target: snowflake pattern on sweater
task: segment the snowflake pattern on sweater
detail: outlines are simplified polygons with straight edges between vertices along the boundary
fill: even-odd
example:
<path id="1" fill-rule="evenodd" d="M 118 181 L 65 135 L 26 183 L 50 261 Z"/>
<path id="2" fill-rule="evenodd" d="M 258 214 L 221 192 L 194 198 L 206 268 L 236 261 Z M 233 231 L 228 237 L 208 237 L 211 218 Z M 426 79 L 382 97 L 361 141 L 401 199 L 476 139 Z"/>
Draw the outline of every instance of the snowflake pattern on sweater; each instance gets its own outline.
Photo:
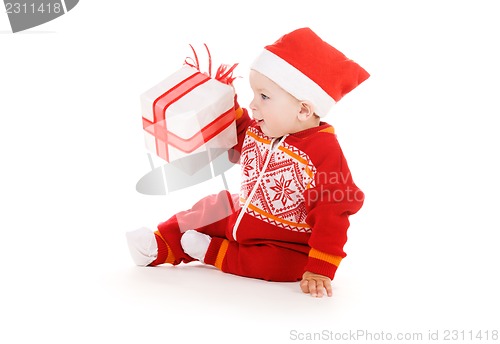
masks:
<path id="1" fill-rule="evenodd" d="M 241 160 L 242 164 L 242 180 L 240 196 L 240 201 L 242 208 L 255 186 L 256 190 L 246 210 L 248 214 L 278 227 L 294 231 L 310 233 L 312 228 L 305 222 L 307 214 L 303 194 L 306 189 L 314 187 L 314 177 L 316 169 L 307 154 L 284 142 L 273 153 L 269 147 L 272 142 L 269 138 L 261 136 L 255 128 L 249 127 L 243 145 Z M 272 154 L 265 171 L 263 169 L 268 154 Z M 257 186 L 260 174 L 263 174 Z"/>

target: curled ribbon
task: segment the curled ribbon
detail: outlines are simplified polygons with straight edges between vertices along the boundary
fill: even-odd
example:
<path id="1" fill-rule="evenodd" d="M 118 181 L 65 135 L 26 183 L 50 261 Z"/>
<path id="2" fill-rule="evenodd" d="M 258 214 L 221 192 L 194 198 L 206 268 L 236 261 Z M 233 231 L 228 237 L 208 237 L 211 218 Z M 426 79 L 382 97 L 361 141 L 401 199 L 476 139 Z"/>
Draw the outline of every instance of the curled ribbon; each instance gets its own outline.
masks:
<path id="1" fill-rule="evenodd" d="M 234 69 L 239 65 L 236 63 L 231 66 L 226 64 L 221 64 L 218 68 L 214 77 L 213 78 L 223 83 L 228 85 L 232 85 L 233 81 L 237 78 L 233 76 Z M 186 58 L 184 63 L 196 69 L 201 72 L 199 62 L 198 56 L 195 50 L 191 44 L 188 46 L 190 46 L 194 56 L 194 60 L 190 57 Z M 212 60 L 210 52 L 207 45 L 204 44 L 208 57 L 208 76 L 212 78 Z"/>

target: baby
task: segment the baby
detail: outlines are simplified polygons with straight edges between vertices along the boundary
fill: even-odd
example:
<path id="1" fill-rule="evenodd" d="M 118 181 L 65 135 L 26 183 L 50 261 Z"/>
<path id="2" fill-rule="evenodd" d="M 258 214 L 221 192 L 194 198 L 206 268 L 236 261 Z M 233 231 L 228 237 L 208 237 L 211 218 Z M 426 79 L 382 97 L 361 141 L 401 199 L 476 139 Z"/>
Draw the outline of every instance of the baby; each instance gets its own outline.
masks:
<path id="1" fill-rule="evenodd" d="M 229 153 L 234 162 L 240 162 L 242 174 L 240 195 L 232 195 L 226 191 L 203 198 L 189 210 L 178 213 L 159 225 L 156 231 L 143 228 L 127 233 L 128 244 L 133 261 L 140 266 L 154 266 L 166 263 L 174 265 L 196 261 L 215 266 L 223 272 L 271 281 L 300 281 L 301 290 L 316 297 L 332 296 L 331 282 L 341 261 L 346 255 L 343 249 L 346 242 L 350 216 L 362 207 L 364 195 L 354 182 L 332 126 L 322 121 L 336 102 L 368 78 L 369 74 L 360 66 L 323 40 L 309 28 L 301 28 L 283 36 L 273 44 L 265 47 L 251 67 L 249 79 L 254 96 L 250 104 L 253 119 L 235 102 L 238 143 Z"/>

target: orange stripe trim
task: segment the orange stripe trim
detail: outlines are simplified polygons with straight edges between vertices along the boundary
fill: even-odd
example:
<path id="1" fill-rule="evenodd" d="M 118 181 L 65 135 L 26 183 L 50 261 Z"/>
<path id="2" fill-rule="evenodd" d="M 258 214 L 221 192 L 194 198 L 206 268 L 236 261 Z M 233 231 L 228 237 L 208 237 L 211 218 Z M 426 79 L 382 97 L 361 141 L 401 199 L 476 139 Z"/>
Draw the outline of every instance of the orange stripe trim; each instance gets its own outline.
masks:
<path id="1" fill-rule="evenodd" d="M 343 258 L 339 256 L 337 256 L 331 255 L 315 249 L 313 248 L 312 247 L 309 253 L 309 257 L 321 260 L 329 263 L 338 267 L 340 263 Z"/>
<path id="2" fill-rule="evenodd" d="M 251 204 L 249 204 L 248 208 L 268 218 L 270 218 L 278 222 L 282 223 L 296 227 L 303 228 L 309 228 L 311 227 L 307 224 L 298 223 L 285 220 L 281 218 L 277 217 L 262 210 Z"/>
<path id="3" fill-rule="evenodd" d="M 160 231 L 155 231 L 155 235 L 156 233 L 163 241 L 166 244 L 168 251 L 167 257 L 164 263 L 173 264 L 175 260 L 172 250 L 164 238 L 161 234 Z"/>
<path id="4" fill-rule="evenodd" d="M 312 172 L 310 173 L 311 181 L 306 185 L 305 189 L 307 190 L 313 187 L 312 184 L 314 182 L 314 178 Z M 307 168 L 306 170 L 308 170 Z"/>
<path id="5" fill-rule="evenodd" d="M 320 132 L 323 132 L 332 134 L 336 134 L 335 133 L 334 127 L 330 127 L 326 128 L 322 130 L 318 131 Z"/>
<path id="6" fill-rule="evenodd" d="M 268 140 L 267 140 L 260 137 L 253 133 L 252 131 L 248 130 L 246 134 L 250 136 L 256 140 L 263 143 L 268 144 L 272 141 Z"/>
<path id="7" fill-rule="evenodd" d="M 308 165 L 308 161 L 290 150 L 280 145 L 278 149 L 284 152 L 289 155 L 296 160 L 297 160 L 303 164 L 306 165 Z"/>
<path id="8" fill-rule="evenodd" d="M 241 118 L 244 112 L 242 108 L 240 106 L 239 108 L 235 110 L 235 119 L 237 120 Z"/>
<path id="9" fill-rule="evenodd" d="M 300 228 L 310 228 L 310 226 L 309 225 L 304 223 L 304 224 L 288 221 L 268 213 L 253 205 L 254 204 L 249 204 L 248 208 L 266 217 L 274 220 L 281 223 Z M 247 202 L 245 198 L 240 197 L 240 201 L 244 203 Z"/>
<path id="10" fill-rule="evenodd" d="M 217 269 L 222 270 L 222 264 L 225 257 L 226 253 L 228 249 L 229 241 L 227 240 L 223 240 L 219 249 L 219 251 L 216 258 L 215 264 L 214 264 Z"/>
<path id="11" fill-rule="evenodd" d="M 309 166 L 308 165 L 305 169 L 305 171 L 310 178 L 314 179 L 313 177 L 313 173 Z"/>
<path id="12" fill-rule="evenodd" d="M 305 171 L 308 176 L 312 179 L 313 179 L 313 173 L 310 167 L 308 166 L 310 165 L 309 161 L 298 155 L 292 151 L 282 146 L 281 145 L 278 149 L 284 152 L 290 156 L 304 165 L 305 165 Z M 306 189 L 308 189 L 312 186 L 310 186 L 310 182 L 306 187 Z"/>
<path id="13" fill-rule="evenodd" d="M 291 157 L 306 166 L 305 171 L 309 177 L 313 178 L 313 174 L 309 166 L 310 165 L 309 161 L 290 150 L 282 146 L 281 145 L 278 149 L 289 155 Z"/>

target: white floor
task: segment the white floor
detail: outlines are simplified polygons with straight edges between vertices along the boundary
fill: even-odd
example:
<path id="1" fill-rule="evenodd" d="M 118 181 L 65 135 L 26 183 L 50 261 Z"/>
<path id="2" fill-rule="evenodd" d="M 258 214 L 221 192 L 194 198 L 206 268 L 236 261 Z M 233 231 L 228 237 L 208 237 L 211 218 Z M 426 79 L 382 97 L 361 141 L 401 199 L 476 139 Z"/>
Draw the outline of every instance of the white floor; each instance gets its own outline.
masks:
<path id="1" fill-rule="evenodd" d="M 223 343 L 277 343 L 322 341 L 365 342 L 446 342 L 455 338 L 467 342 L 497 342 L 499 312 L 498 249 L 499 140 L 497 125 L 500 70 L 496 34 L 500 28 L 493 1 L 469 2 L 425 1 L 402 4 L 396 1 L 335 2 L 336 11 L 323 11 L 321 2 L 289 1 L 287 9 L 255 0 L 234 13 L 238 19 L 227 29 L 235 3 L 222 1 L 196 3 L 198 16 L 183 17 L 184 3 L 151 1 L 140 7 L 120 1 L 94 2 L 82 1 L 65 16 L 25 33 L 10 34 L 7 17 L 0 13 L 0 202 L 0 343 L 194 343 L 217 340 Z M 329 121 L 334 125 L 356 181 L 367 196 L 363 209 L 352 218 L 347 253 L 335 279 L 333 298 L 315 299 L 301 293 L 297 283 L 271 283 L 237 277 L 197 264 L 176 267 L 136 268 L 128 255 L 124 232 L 144 225 L 152 227 L 208 193 L 219 191 L 223 184 L 220 179 L 165 196 L 147 196 L 136 193 L 135 184 L 149 169 L 142 135 L 139 95 L 168 74 L 190 54 L 189 44 L 209 43 L 215 64 L 240 62 L 241 78 L 236 81 L 242 105 L 249 102 L 245 71 L 258 51 L 284 33 L 299 26 L 313 26 L 373 74 L 363 86 L 341 101 Z M 227 174 L 232 189 L 237 189 L 237 169 Z M 174 14 L 185 21 L 167 20 Z"/>
<path id="2" fill-rule="evenodd" d="M 430 331 L 439 331 L 442 340 L 446 330 L 471 331 L 491 331 L 497 329 L 499 303 L 496 265 L 499 260 L 496 241 L 486 235 L 488 223 L 479 223 L 474 236 L 459 228 L 454 236 L 449 229 L 443 234 L 435 233 L 429 228 L 418 228 L 409 221 L 383 221 L 384 217 L 370 213 L 383 211 L 383 206 L 371 204 L 353 220 L 347 250 L 349 254 L 342 264 L 334 281 L 334 294 L 332 298 L 316 299 L 301 293 L 297 283 L 272 283 L 225 274 L 215 269 L 197 263 L 175 267 L 142 268 L 133 266 L 128 253 L 123 232 L 138 223 L 141 214 L 148 218 L 147 207 L 155 202 L 144 200 L 143 207 L 115 205 L 113 193 L 105 200 L 99 200 L 96 192 L 96 200 L 76 210 L 69 206 L 51 210 L 47 207 L 30 211 L 31 217 L 17 219 L 18 227 L 2 228 L 2 309 L 4 329 L 1 334 L 11 343 L 32 343 L 42 339 L 54 343 L 118 342 L 123 343 L 218 340 L 223 343 L 267 341 L 281 343 L 298 341 L 309 336 L 319 336 L 323 339 L 339 336 L 359 341 L 379 336 L 416 335 L 428 336 Z"/>

